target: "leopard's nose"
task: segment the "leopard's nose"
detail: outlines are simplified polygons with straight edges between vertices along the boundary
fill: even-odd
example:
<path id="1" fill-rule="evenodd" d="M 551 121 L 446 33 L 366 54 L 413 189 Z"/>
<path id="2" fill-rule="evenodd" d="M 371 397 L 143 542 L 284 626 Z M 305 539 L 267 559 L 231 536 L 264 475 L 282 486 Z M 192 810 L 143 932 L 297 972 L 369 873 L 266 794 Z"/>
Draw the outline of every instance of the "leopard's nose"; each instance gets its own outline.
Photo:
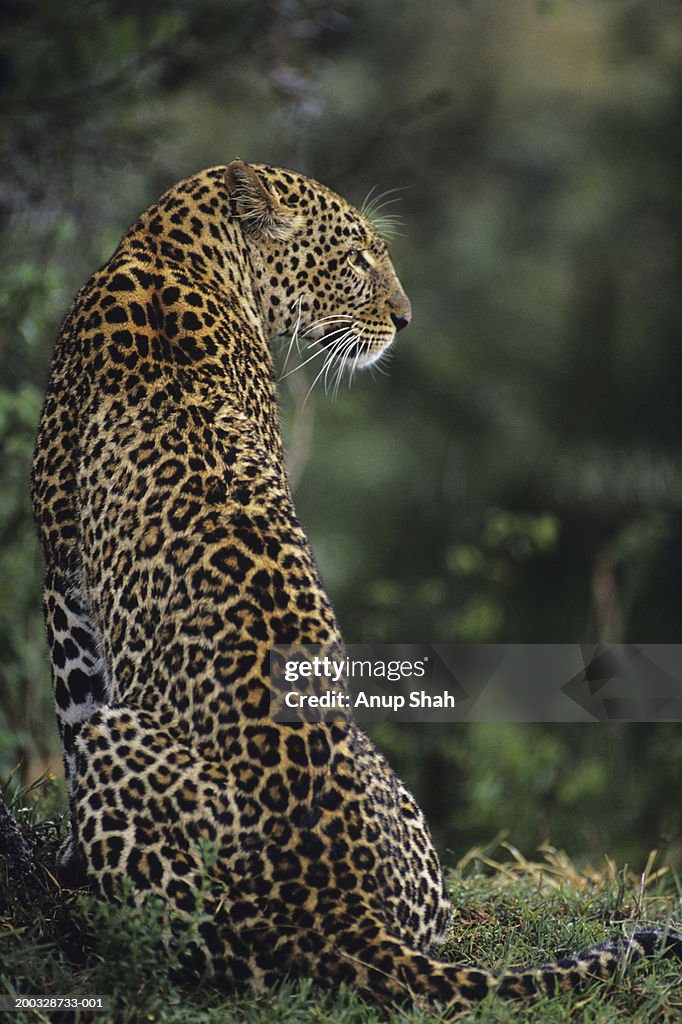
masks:
<path id="1" fill-rule="evenodd" d="M 411 311 L 406 311 L 403 315 L 399 316 L 392 313 L 391 317 L 397 332 L 408 326 L 412 319 L 412 315 Z"/>

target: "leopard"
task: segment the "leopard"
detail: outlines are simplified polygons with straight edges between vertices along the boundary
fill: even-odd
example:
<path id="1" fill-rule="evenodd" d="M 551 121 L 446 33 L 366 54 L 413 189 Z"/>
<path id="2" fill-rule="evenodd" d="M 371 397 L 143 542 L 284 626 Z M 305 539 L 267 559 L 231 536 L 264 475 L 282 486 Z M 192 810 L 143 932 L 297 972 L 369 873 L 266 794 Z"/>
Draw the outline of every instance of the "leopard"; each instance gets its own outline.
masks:
<path id="1" fill-rule="evenodd" d="M 359 990 L 386 1007 L 411 1003 L 456 1017 L 492 993 L 511 999 L 578 987 L 590 979 L 609 979 L 624 960 L 666 952 L 682 958 L 680 936 L 647 927 L 543 966 L 496 971 L 454 963 L 437 956 L 448 934 L 451 908 L 430 830 L 415 799 L 352 715 L 278 718 L 270 662 L 272 648 L 302 644 L 343 652 L 343 637 L 293 501 L 283 447 L 273 351 L 275 339 L 297 334 L 325 355 L 362 369 L 380 361 L 412 319 L 412 308 L 375 222 L 329 188 L 297 171 L 235 159 L 180 181 L 140 215 L 106 263 L 79 290 L 57 337 L 36 443 L 32 475 L 33 507 L 45 565 L 44 611 L 69 807 L 69 832 L 56 868 L 64 886 L 86 885 L 103 900 L 119 900 L 128 885 L 139 902 L 157 896 L 176 919 L 196 922 L 179 955 L 187 975 L 227 989 L 267 988 L 286 975 Z"/>

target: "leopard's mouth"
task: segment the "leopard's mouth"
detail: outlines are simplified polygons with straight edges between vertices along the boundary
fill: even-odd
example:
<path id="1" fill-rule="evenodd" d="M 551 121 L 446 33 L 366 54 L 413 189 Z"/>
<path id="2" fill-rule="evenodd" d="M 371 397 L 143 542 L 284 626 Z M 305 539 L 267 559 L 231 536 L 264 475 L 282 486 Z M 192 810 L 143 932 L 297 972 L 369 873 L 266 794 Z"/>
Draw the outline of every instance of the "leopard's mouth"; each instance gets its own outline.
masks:
<path id="1" fill-rule="evenodd" d="M 362 327 L 358 330 L 354 325 L 350 330 L 347 325 L 333 328 L 324 332 L 317 340 L 318 344 L 326 348 L 337 348 L 339 353 L 347 361 L 352 362 L 355 368 L 364 368 L 377 361 L 387 350 L 392 344 L 396 336 L 395 331 L 385 337 L 377 338 L 365 338 L 362 334 Z"/>
<path id="2" fill-rule="evenodd" d="M 361 344 L 359 354 L 356 356 L 354 366 L 360 369 L 366 368 L 379 361 L 387 352 L 391 347 L 395 339 L 395 335 L 384 340 L 379 344 Z"/>
<path id="3" fill-rule="evenodd" d="M 315 340 L 324 347 L 328 347 L 335 344 L 342 345 L 347 339 L 349 342 L 357 340 L 357 332 L 354 324 L 340 324 L 320 332 L 319 336 L 312 335 Z"/>
<path id="4" fill-rule="evenodd" d="M 362 342 L 358 337 L 354 330 L 342 327 L 327 331 L 318 339 L 318 343 L 325 348 L 337 348 L 354 357 L 364 347 Z"/>

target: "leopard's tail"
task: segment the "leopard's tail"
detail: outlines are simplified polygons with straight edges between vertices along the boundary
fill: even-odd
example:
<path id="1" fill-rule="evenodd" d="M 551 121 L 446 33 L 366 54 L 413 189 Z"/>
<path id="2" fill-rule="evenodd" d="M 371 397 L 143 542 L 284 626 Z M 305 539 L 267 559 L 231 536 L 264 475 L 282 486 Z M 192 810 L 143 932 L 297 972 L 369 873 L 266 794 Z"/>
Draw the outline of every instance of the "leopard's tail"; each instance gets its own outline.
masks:
<path id="1" fill-rule="evenodd" d="M 433 959 L 407 948 L 389 935 L 369 916 L 361 923 L 357 920 L 354 927 L 341 927 L 326 949 L 319 949 L 315 974 L 322 980 L 344 981 L 364 989 L 383 1003 L 413 1003 L 425 1009 L 440 1004 L 444 1009 L 444 1019 L 450 1020 L 473 1007 L 490 993 L 509 999 L 527 999 L 536 995 L 578 991 L 593 981 L 607 981 L 636 961 L 658 956 L 682 960 L 682 935 L 664 928 L 649 928 L 613 938 L 588 950 L 540 966 L 506 970 L 500 973 L 469 967 L 460 967 Z M 328 928 L 328 938 L 336 930 Z"/>
<path id="2" fill-rule="evenodd" d="M 576 991 L 595 980 L 607 981 L 622 970 L 642 959 L 659 956 L 682 961 L 682 935 L 665 928 L 646 928 L 627 935 L 618 935 L 590 949 L 571 956 L 566 956 L 536 968 L 531 967 L 505 971 L 497 977 L 493 986 L 498 995 L 508 998 L 525 998 L 537 994 Z"/>

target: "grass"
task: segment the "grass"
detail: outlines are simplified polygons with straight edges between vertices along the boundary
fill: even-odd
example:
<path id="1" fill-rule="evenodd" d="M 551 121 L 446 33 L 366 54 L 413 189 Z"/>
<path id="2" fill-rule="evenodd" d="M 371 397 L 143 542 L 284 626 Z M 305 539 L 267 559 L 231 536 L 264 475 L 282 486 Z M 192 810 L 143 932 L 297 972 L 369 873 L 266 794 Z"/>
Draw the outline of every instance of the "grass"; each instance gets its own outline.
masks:
<path id="1" fill-rule="evenodd" d="M 96 1021 L 100 1024 L 316 1024 L 386 1024 L 388 1016 L 353 991 L 322 991 L 310 982 L 285 980 L 274 990 L 261 994 L 229 995 L 208 987 L 189 989 L 172 981 L 158 946 L 166 917 L 162 905 L 152 902 L 141 907 L 103 904 L 87 894 L 61 891 L 49 873 L 63 830 L 62 793 L 57 783 L 48 780 L 14 801 L 14 812 L 34 846 L 46 883 L 28 898 L 17 902 L 0 861 L 0 994 L 111 995 L 111 1011 L 94 1015 L 83 1010 L 66 1014 L 13 1013 L 7 1024 L 27 1021 Z M 442 956 L 464 964 L 497 967 L 545 962 L 550 956 L 594 945 L 629 921 L 668 922 L 680 917 L 680 883 L 653 853 L 640 876 L 605 861 L 597 870 L 579 870 L 565 854 L 546 845 L 535 860 L 526 859 L 510 845 L 499 843 L 470 851 L 448 875 L 454 910 L 452 932 Z M 640 1024 L 678 1020 L 682 1017 L 681 965 L 663 961 L 634 967 L 608 987 L 596 985 L 577 995 L 538 999 L 526 1004 L 509 1004 L 490 996 L 475 1012 L 458 1019 L 479 1024 L 576 1022 L 602 1024 L 625 1020 Z M 391 1024 L 424 1024 L 441 1018 L 403 1009 L 390 1015 Z"/>

